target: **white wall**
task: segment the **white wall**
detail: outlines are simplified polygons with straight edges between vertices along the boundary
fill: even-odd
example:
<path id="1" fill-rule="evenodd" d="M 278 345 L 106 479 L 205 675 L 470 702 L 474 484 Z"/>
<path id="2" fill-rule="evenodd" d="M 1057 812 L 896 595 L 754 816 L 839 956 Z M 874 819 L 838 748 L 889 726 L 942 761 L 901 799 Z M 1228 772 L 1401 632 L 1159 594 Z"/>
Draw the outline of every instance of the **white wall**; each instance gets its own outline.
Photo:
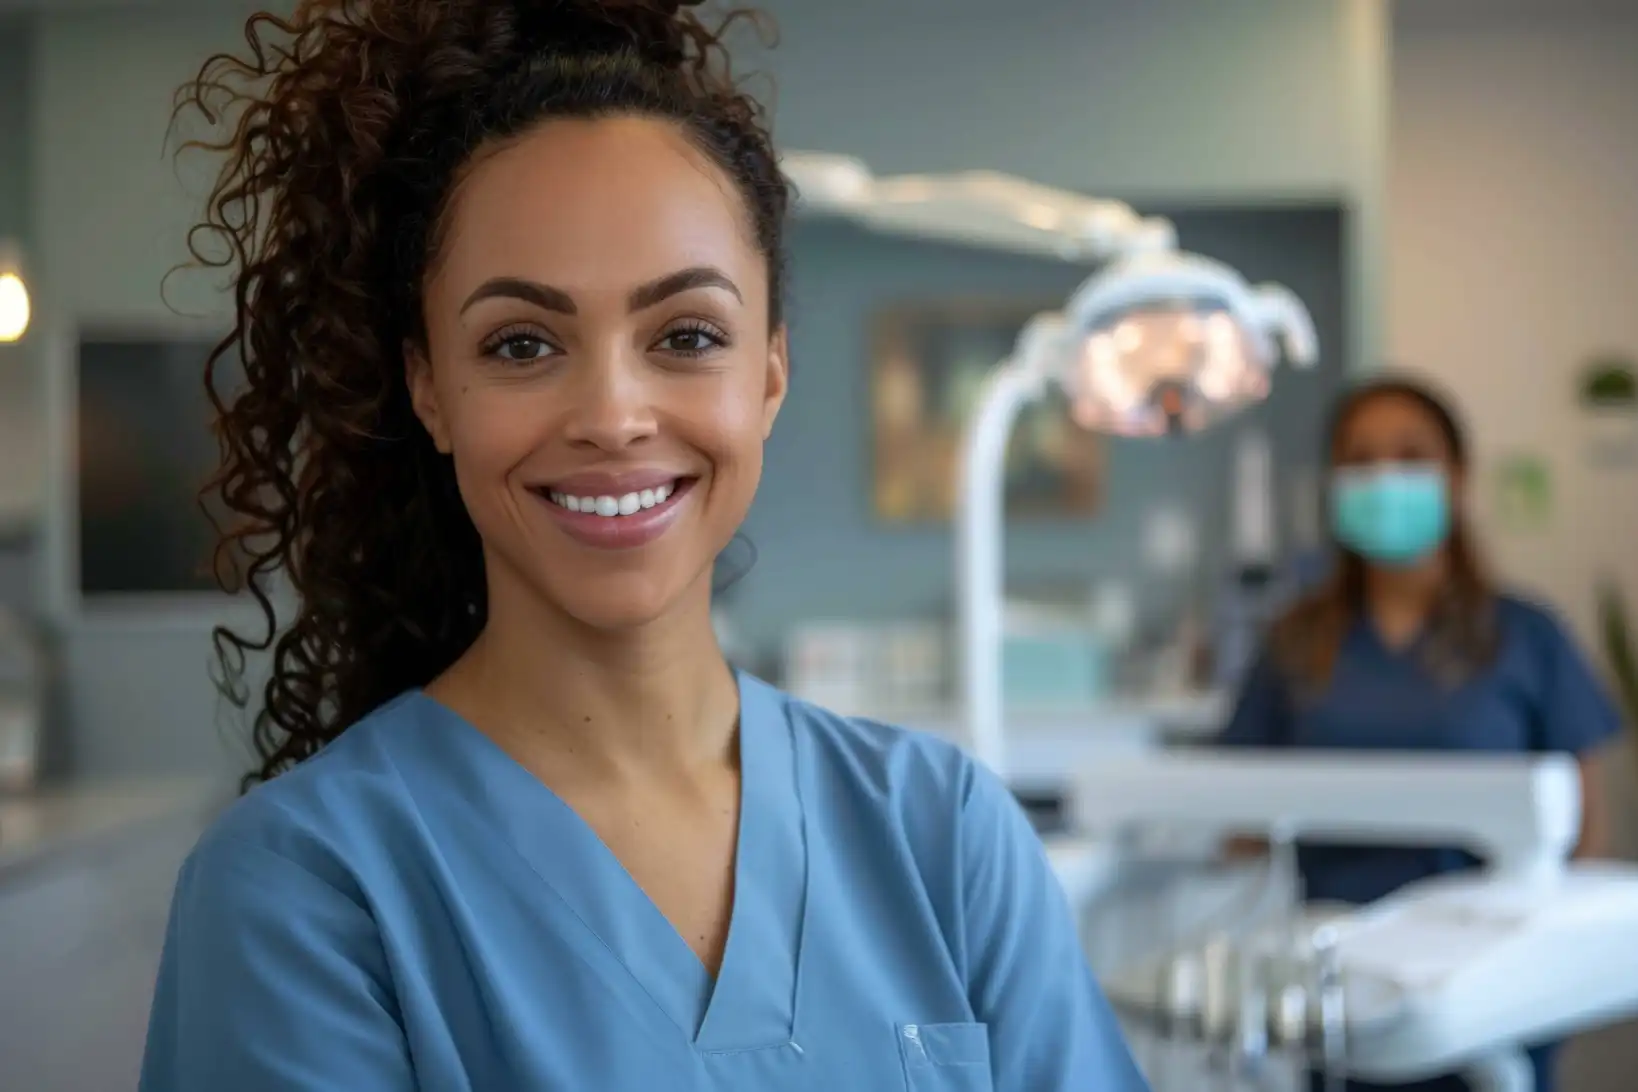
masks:
<path id="1" fill-rule="evenodd" d="M 861 0 L 824 4 L 775 0 L 784 35 L 776 60 L 779 135 L 786 144 L 854 152 L 886 170 L 988 165 L 1028 174 L 1048 182 L 1134 196 L 1228 200 L 1271 195 L 1343 197 L 1356 212 L 1360 356 L 1371 357 L 1375 232 L 1383 107 L 1383 23 L 1376 0 L 1237 0 L 1232 6 L 1172 0 L 1135 4 L 1122 0 Z M 209 16 L 167 9 L 42 13 L 35 34 L 32 167 L 35 239 L 49 282 L 48 315 L 65 333 L 77 322 L 174 322 L 159 295 L 160 279 L 176 261 L 201 188 L 197 172 L 180 179 L 163 146 L 172 93 L 205 55 L 239 40 L 240 24 L 230 5 Z M 204 678 L 208 616 L 73 623 L 67 650 L 76 762 L 85 771 L 173 768 L 219 761 L 214 696 Z M 221 311 L 204 283 L 192 276 L 172 283 L 170 301 L 191 313 Z M 59 416 L 65 405 L 66 336 L 42 363 Z"/>
<path id="2" fill-rule="evenodd" d="M 1570 616 L 1588 648 L 1595 648 L 1594 582 L 1600 572 L 1618 573 L 1631 595 L 1638 595 L 1638 472 L 1596 472 L 1586 458 L 1588 435 L 1574 408 L 1574 377 L 1589 354 L 1610 347 L 1638 354 L 1638 185 L 1638 9 L 1610 3 L 1508 0 L 1493 7 L 1461 0 L 1403 0 L 1395 10 L 1385 272 L 1387 342 L 1392 360 L 1430 372 L 1452 388 L 1472 423 L 1478 459 L 1476 519 L 1501 574 L 1538 592 Z M 1538 453 L 1550 463 L 1556 510 L 1551 526 L 1536 534 L 1508 533 L 1496 524 L 1485 490 L 1497 457 L 1513 450 Z M 1583 1038 L 1567 1053 L 1564 1076 L 1565 1092 L 1627 1092 L 1638 1058 L 1638 1026 L 1628 1025 Z M 1628 742 L 1613 758 L 1604 787 L 1617 812 L 1616 847 L 1630 856 L 1638 847 L 1638 768 Z"/>
<path id="3" fill-rule="evenodd" d="M 1513 450 L 1542 454 L 1554 470 L 1556 517 L 1543 534 L 1508 534 L 1493 525 L 1483 489 L 1476 513 L 1502 571 L 1546 594 L 1591 635 L 1594 574 L 1618 572 L 1638 592 L 1638 475 L 1595 471 L 1586 457 L 1588 437 L 1574 401 L 1574 376 L 1590 355 L 1610 347 L 1638 355 L 1638 244 L 1638 10 L 1580 12 L 1550 4 L 1522 5 L 1508 17 L 1460 18 L 1464 4 L 1401 3 L 1394 36 L 1385 295 L 1390 359 L 1433 373 L 1452 387 L 1474 425 L 1482 487 L 1496 457 Z"/>

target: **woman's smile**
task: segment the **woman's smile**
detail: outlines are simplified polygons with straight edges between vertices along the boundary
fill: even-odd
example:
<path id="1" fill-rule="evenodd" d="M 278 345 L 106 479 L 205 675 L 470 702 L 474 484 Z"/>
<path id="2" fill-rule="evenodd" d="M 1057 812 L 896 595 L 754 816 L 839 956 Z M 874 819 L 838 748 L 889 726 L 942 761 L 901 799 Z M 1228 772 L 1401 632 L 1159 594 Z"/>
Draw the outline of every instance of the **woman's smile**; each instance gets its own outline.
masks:
<path id="1" fill-rule="evenodd" d="M 644 546 L 660 538 L 674 525 L 691 499 L 698 477 L 645 474 L 627 481 L 601 483 L 578 479 L 551 486 L 531 487 L 529 492 L 541 501 L 554 523 L 570 537 L 584 545 L 601 549 L 624 550 Z"/>

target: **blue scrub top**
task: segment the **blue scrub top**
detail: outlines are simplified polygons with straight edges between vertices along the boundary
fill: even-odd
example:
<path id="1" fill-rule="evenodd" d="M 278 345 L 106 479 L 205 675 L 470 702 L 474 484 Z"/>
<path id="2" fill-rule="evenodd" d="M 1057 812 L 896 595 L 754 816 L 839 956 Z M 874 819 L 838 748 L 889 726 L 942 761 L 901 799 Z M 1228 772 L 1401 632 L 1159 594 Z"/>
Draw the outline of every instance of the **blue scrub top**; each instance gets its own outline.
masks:
<path id="1" fill-rule="evenodd" d="M 742 798 L 734 908 L 721 972 L 714 978 L 596 835 L 553 793 L 456 714 L 419 691 L 405 694 L 346 732 L 316 757 L 241 799 L 201 840 L 179 876 L 153 1010 L 141 1085 L 144 1092 L 450 1092 L 522 1089 L 616 1092 L 1144 1092 L 1146 1087 L 1082 955 L 1074 919 L 1034 831 L 1005 787 L 948 743 L 828 713 L 740 675 Z"/>
<path id="2" fill-rule="evenodd" d="M 1220 743 L 1232 746 L 1509 752 L 1587 752 L 1619 732 L 1620 715 L 1564 627 L 1546 609 L 1506 595 L 1498 599 L 1499 652 L 1493 663 L 1455 689 L 1435 679 L 1425 667 L 1421 647 L 1415 643 L 1402 649 L 1388 648 L 1368 621 L 1358 622 L 1344 640 L 1329 687 L 1314 697 L 1299 696 L 1266 654 L 1250 676 Z M 1298 859 L 1309 898 L 1361 903 L 1374 901 L 1415 880 L 1476 865 L 1476 858 L 1456 848 L 1344 847 L 1301 845 Z"/>

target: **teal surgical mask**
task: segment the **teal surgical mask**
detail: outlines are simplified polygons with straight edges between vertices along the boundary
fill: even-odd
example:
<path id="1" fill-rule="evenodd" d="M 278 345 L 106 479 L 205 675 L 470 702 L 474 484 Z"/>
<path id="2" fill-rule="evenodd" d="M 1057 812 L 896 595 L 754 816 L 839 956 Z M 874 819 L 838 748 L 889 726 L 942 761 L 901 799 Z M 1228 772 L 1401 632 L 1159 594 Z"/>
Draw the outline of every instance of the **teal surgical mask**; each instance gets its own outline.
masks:
<path id="1" fill-rule="evenodd" d="M 1446 475 L 1439 464 L 1401 463 L 1336 470 L 1331 481 L 1331 515 L 1333 532 L 1338 542 L 1367 560 L 1386 565 L 1409 565 L 1425 559 L 1441 546 L 1448 535 L 1450 518 Z"/>

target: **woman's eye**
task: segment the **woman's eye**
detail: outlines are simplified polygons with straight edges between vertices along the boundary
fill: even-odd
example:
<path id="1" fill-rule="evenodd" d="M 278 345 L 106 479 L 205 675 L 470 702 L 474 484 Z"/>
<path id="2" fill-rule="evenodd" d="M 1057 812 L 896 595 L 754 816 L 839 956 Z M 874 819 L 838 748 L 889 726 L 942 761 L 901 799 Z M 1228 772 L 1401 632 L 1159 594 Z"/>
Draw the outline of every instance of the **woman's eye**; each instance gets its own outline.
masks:
<path id="1" fill-rule="evenodd" d="M 508 362 L 515 363 L 528 363 L 536 361 L 552 353 L 554 348 L 541 338 L 527 335 L 510 336 L 499 343 L 491 350 L 492 354 Z"/>
<path id="2" fill-rule="evenodd" d="M 725 340 L 708 330 L 693 328 L 673 331 L 661 338 L 660 347 L 666 351 L 685 356 L 697 356 L 714 350 L 723 346 Z"/>

